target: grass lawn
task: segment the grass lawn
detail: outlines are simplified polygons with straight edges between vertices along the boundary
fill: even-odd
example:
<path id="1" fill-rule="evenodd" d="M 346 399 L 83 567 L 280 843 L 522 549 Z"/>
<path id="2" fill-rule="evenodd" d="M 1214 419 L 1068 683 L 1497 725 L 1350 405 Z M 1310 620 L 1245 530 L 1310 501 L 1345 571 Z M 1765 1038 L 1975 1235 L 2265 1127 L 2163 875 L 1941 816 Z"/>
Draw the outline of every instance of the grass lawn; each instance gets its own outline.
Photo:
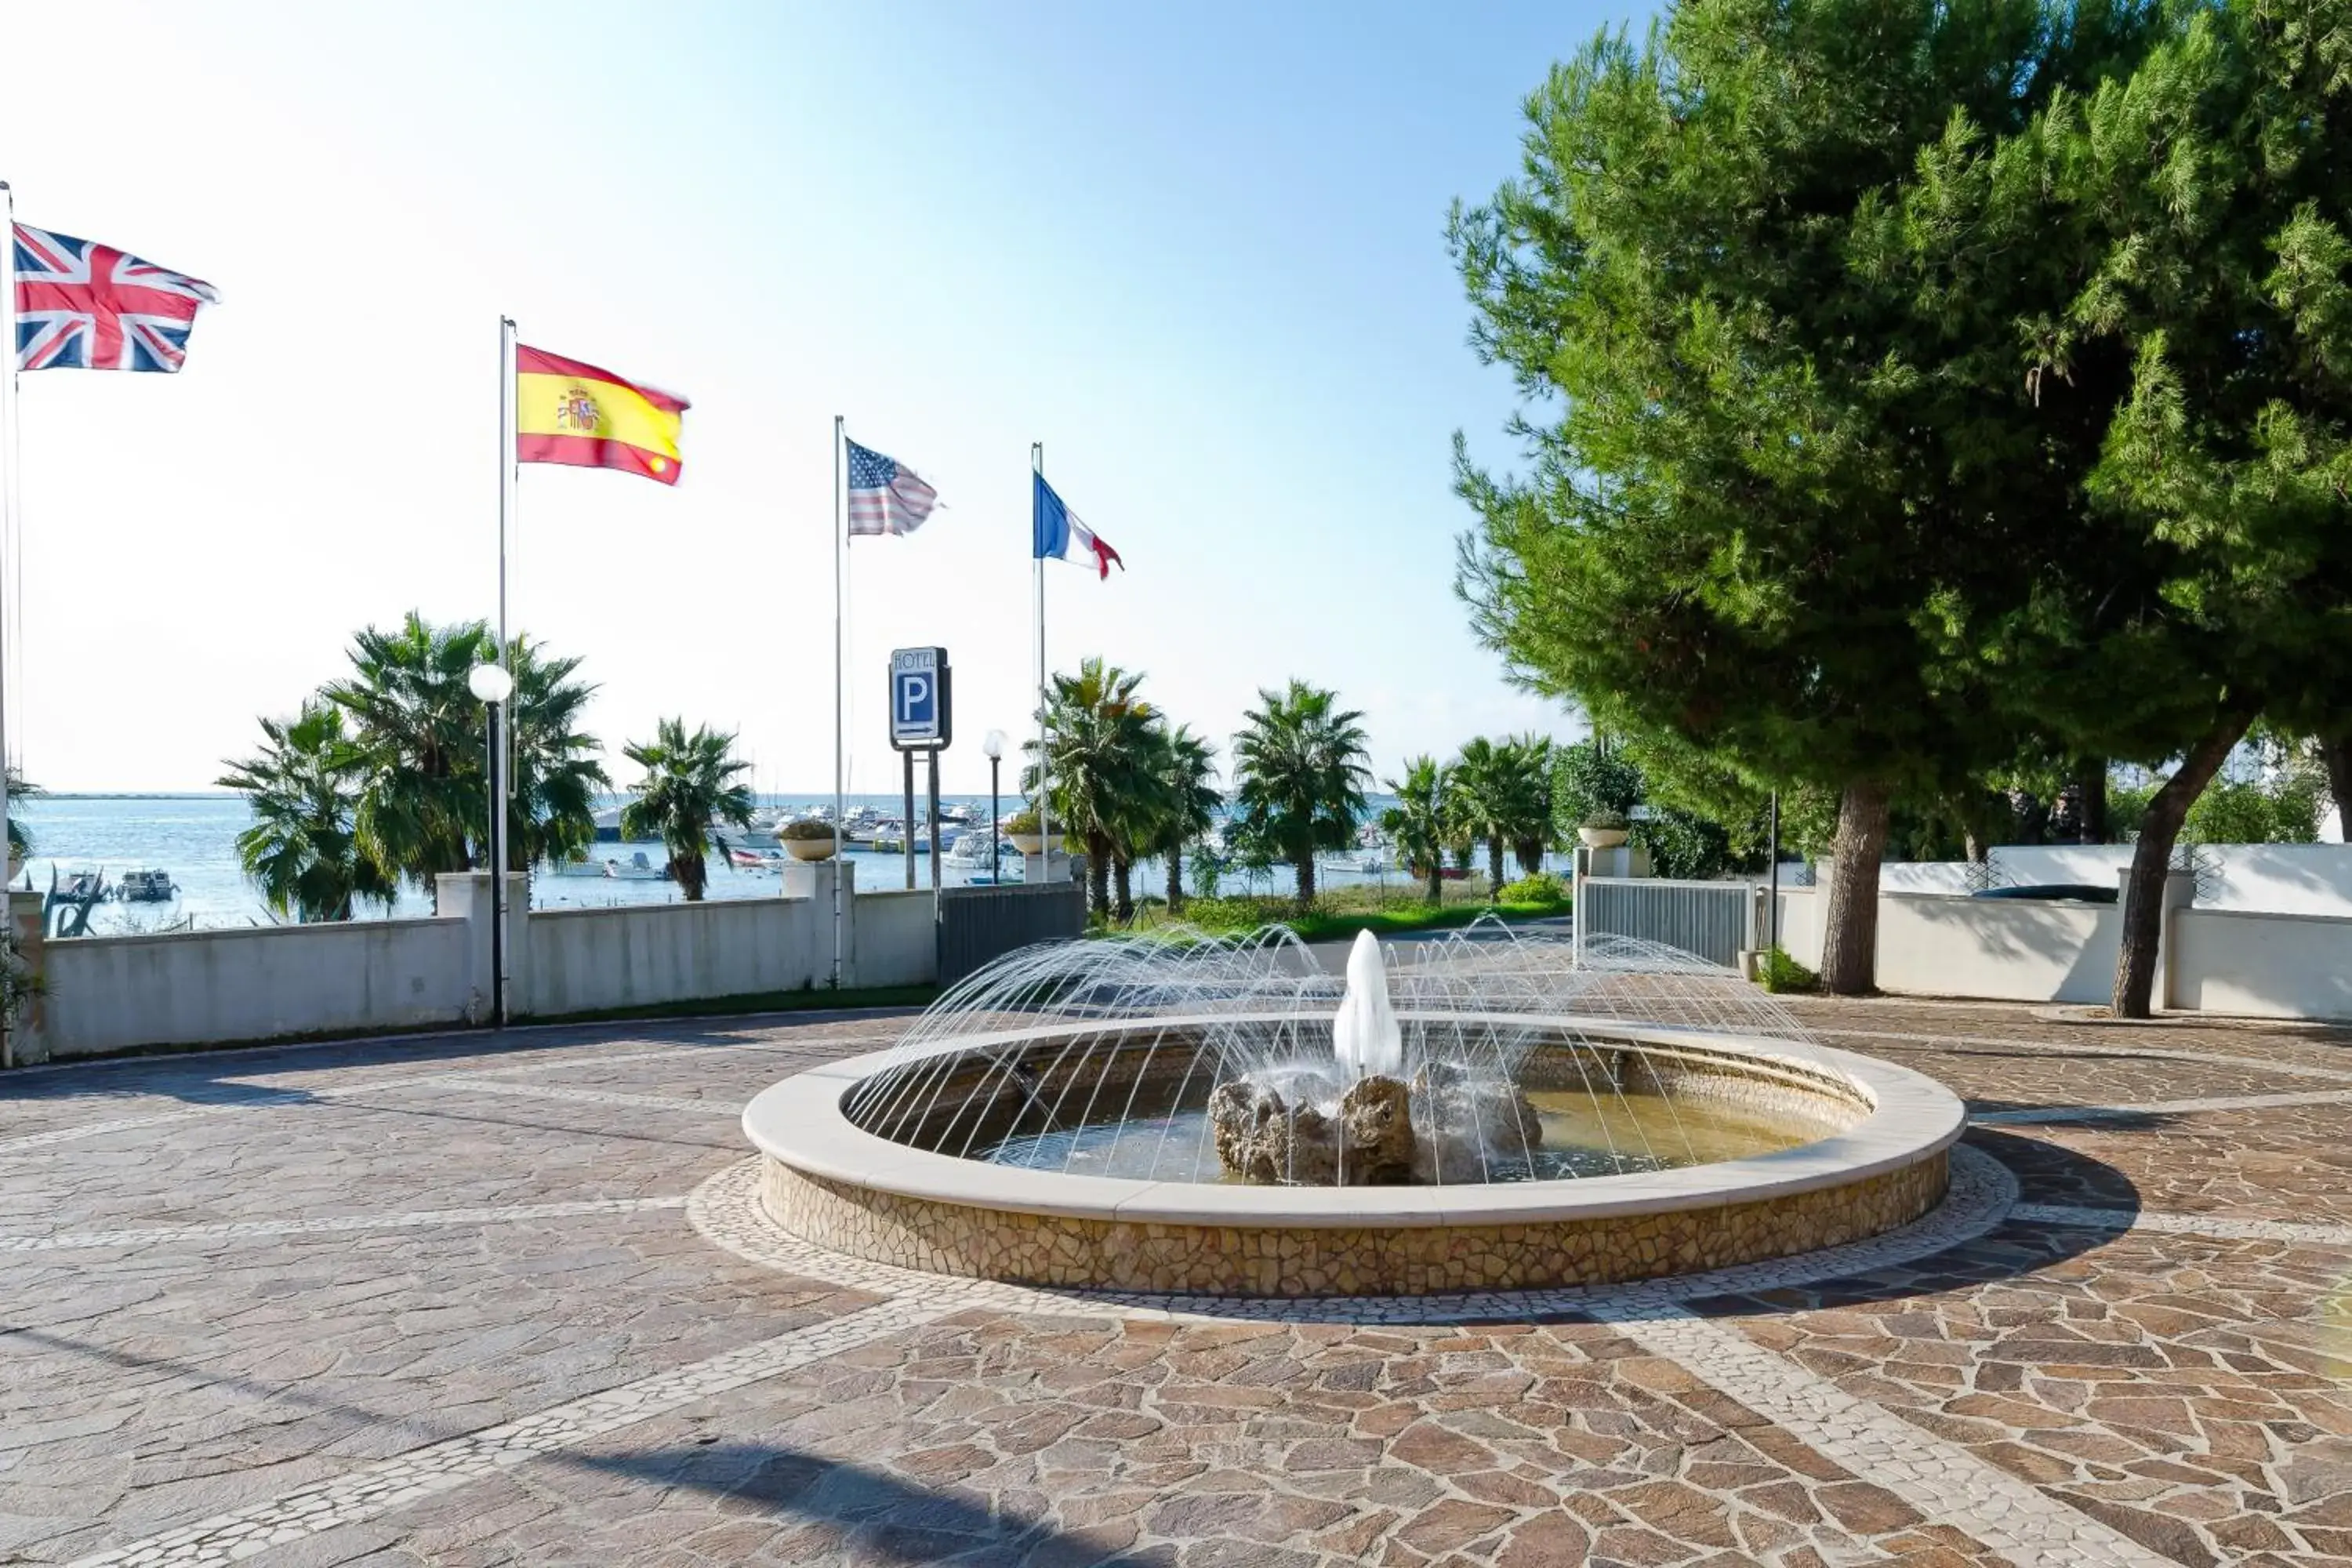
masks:
<path id="1" fill-rule="evenodd" d="M 1433 905 L 1422 897 L 1420 885 L 1353 886 L 1325 891 L 1310 910 L 1301 910 L 1292 900 L 1255 896 L 1189 899 L 1181 913 L 1171 916 L 1162 901 L 1139 902 L 1132 926 L 1097 926 L 1090 934 L 1106 935 L 1127 931 L 1144 932 L 1186 927 L 1216 935 L 1242 934 L 1267 924 L 1286 924 L 1306 942 L 1345 940 L 1366 929 L 1383 935 L 1466 926 L 1486 913 L 1511 921 L 1565 916 L 1571 908 L 1568 900 L 1490 903 L 1484 878 L 1445 883 L 1444 902 Z"/>

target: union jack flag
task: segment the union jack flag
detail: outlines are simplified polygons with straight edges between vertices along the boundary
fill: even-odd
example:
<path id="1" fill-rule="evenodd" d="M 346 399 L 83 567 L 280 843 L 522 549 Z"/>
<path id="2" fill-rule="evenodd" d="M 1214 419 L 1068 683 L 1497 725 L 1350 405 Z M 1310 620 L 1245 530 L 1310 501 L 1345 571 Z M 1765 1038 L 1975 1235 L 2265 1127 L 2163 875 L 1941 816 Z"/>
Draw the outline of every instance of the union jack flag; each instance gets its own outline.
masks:
<path id="1" fill-rule="evenodd" d="M 19 224 L 15 226 L 17 365 L 21 369 L 74 368 L 172 373 L 181 369 L 197 310 L 218 297 L 210 284 L 158 267 L 116 248 Z"/>

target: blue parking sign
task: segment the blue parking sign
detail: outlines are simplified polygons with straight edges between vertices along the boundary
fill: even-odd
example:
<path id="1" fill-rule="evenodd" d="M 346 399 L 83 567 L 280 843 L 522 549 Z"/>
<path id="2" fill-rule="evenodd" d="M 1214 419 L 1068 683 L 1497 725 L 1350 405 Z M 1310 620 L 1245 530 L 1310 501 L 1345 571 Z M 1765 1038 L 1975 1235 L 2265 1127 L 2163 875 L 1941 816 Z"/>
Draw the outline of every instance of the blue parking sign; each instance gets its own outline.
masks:
<path id="1" fill-rule="evenodd" d="M 943 747 L 949 743 L 950 710 L 950 670 L 944 647 L 895 649 L 891 657 L 889 707 L 891 744 L 900 749 Z"/>

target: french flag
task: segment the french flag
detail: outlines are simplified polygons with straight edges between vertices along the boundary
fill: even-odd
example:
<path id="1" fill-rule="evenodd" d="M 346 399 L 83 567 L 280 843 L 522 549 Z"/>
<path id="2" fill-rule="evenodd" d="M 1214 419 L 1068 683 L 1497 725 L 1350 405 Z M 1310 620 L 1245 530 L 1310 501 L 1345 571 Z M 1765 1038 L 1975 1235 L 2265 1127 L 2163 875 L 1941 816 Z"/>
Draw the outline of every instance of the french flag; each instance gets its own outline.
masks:
<path id="1" fill-rule="evenodd" d="M 1125 568 L 1118 552 L 1089 530 L 1069 509 L 1041 474 L 1034 474 L 1033 555 L 1037 559 L 1056 558 L 1096 566 L 1099 579 L 1107 579 L 1112 563 Z"/>

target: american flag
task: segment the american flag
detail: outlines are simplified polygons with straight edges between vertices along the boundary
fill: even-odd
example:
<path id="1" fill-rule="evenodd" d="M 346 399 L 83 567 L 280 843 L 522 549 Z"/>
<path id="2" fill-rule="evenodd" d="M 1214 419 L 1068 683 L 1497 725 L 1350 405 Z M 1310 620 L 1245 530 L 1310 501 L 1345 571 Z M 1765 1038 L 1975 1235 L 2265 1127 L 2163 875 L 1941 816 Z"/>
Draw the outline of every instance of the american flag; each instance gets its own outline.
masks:
<path id="1" fill-rule="evenodd" d="M 904 535 L 919 528 L 939 503 L 936 490 L 910 469 L 885 455 L 848 440 L 847 533 L 853 537 L 863 535 Z"/>
<path id="2" fill-rule="evenodd" d="M 198 309 L 218 299 L 211 285 L 159 267 L 112 247 L 19 224 L 15 226 L 17 363 L 20 369 L 75 368 L 171 373 L 180 370 Z"/>

